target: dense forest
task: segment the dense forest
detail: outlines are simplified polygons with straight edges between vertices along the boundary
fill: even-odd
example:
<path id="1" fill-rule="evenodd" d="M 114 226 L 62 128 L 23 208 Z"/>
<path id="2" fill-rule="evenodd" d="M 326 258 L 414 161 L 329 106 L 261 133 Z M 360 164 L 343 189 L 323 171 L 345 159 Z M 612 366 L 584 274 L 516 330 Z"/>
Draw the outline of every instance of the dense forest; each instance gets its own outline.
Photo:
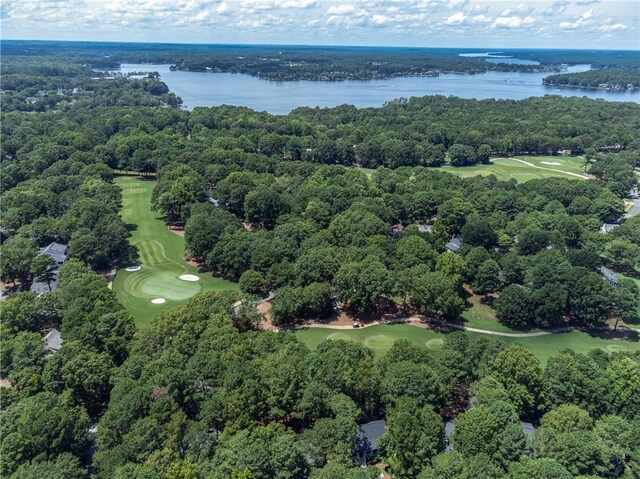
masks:
<path id="1" fill-rule="evenodd" d="M 433 353 L 402 340 L 378 361 L 367 348 L 349 340 L 326 341 L 311 352 L 292 335 L 246 331 L 230 306 L 236 298 L 218 293 L 203 293 L 182 306 L 163 313 L 150 328 L 136 334 L 130 316 L 120 307 L 102 279 L 75 260 L 61 270 L 60 289 L 41 297 L 22 292 L 1 303 L 3 322 L 2 375 L 11 379 L 14 388 L 1 388 L 3 411 L 0 416 L 0 474 L 14 478 L 87 478 L 90 473 L 100 478 L 219 478 L 372 479 L 380 476 L 377 467 L 360 468 L 356 459 L 362 450 L 358 424 L 373 418 L 386 418 L 386 433 L 379 439 L 378 457 L 385 460 L 393 477 L 408 478 L 500 479 L 598 477 L 623 474 L 625 478 L 637 478 L 640 455 L 639 357 L 594 351 L 586 356 L 566 350 L 551 357 L 544 368 L 526 347 L 504 344 L 500 339 L 454 333 L 447 336 L 441 351 Z M 46 356 L 38 329 L 49 321 L 60 321 L 65 340 L 59 352 Z M 445 434 L 445 420 L 454 416 L 453 431 Z M 535 432 L 523 428 L 521 420 L 534 422 Z"/>
<path id="2" fill-rule="evenodd" d="M 566 73 L 548 76 L 543 80 L 546 85 L 555 86 L 563 86 L 581 88 L 598 88 L 622 90 L 640 89 L 640 69 L 632 69 L 593 70 L 577 73 Z"/>
<path id="3" fill-rule="evenodd" d="M 640 217 L 623 220 L 625 197 L 636 180 L 633 169 L 640 166 L 640 105 L 555 97 L 502 101 L 431 97 L 396 100 L 381 108 L 299 109 L 281 117 L 229 106 L 187 112 L 156 77 L 106 78 L 69 59 L 38 63 L 3 61 L 0 254 L 2 281 L 23 290 L 34 280 L 45 281 L 49 267 L 37 250 L 53 241 L 67 244 L 70 258 L 59 270 L 56 290 L 42 294 L 15 292 L 0 302 L 2 345 L 0 352 L 0 476 L 11 478 L 268 479 L 375 479 L 380 459 L 394 478 L 508 479 L 622 476 L 626 479 L 640 476 L 640 354 L 560 351 L 544 364 L 528 349 L 490 337 L 448 333 L 440 351 L 430 351 L 400 340 L 381 358 L 357 342 L 327 340 L 312 352 L 292 334 L 256 331 L 256 313 L 233 305 L 271 290 L 276 292 L 272 310 L 274 323 L 288 325 L 327 314 L 338 301 L 355 311 L 374 311 L 391 303 L 413 310 L 435 322 L 458 317 L 471 291 L 492 302 L 501 322 L 512 327 L 601 326 L 611 317 L 637 322 L 639 291 L 634 281 L 622 279 L 614 289 L 597 271 L 603 265 L 631 273 L 640 263 Z M 188 253 L 212 273 L 239 280 L 242 293 L 204 293 L 160 315 L 148 329 L 138 330 L 99 272 L 136 260 L 127 240 L 131 227 L 120 219 L 121 192 L 112 179 L 123 170 L 152 174 L 157 178 L 152 204 L 167 221 L 184 225 Z M 582 156 L 590 181 L 556 178 L 519 183 L 488 177 L 463 178 L 427 166 L 457 167 L 490 161 L 493 156 L 569 150 Z M 360 424 L 383 419 L 387 426 L 365 468 Z M 58 90 L 72 90 L 68 98 L 31 110 L 29 97 Z M 64 343 L 54 354 L 46 349 L 41 336 L 58 326 Z M 444 252 L 452 237 L 463 242 L 457 253 Z M 608 234 L 600 233 L 602 222 L 622 222 Z M 86 98 L 76 98 L 75 88 L 84 90 Z M 367 175 L 360 167 L 378 168 Z"/>

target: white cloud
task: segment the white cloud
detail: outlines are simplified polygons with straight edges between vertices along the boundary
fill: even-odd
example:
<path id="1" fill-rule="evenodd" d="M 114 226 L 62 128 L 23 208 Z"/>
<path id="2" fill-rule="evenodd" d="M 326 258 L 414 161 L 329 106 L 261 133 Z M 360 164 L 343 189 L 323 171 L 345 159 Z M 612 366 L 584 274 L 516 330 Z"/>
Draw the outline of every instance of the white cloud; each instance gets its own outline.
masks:
<path id="1" fill-rule="evenodd" d="M 319 2 L 316 0 L 243 0 L 240 5 L 242 9 L 251 11 L 262 10 L 291 9 L 302 9 L 315 8 L 319 7 Z"/>
<path id="2" fill-rule="evenodd" d="M 626 29 L 628 27 L 624 24 L 620 23 L 610 23 L 610 19 L 609 21 L 603 24 L 598 27 L 598 30 L 603 32 L 608 33 L 614 32 Z"/>
<path id="3" fill-rule="evenodd" d="M 462 24 L 466 21 L 466 17 L 464 13 L 462 12 L 457 12 L 445 18 L 441 21 L 441 24 L 446 25 L 458 25 Z"/>
<path id="4" fill-rule="evenodd" d="M 492 25 L 493 28 L 519 28 L 524 26 L 528 26 L 534 24 L 536 20 L 535 17 L 529 16 L 523 18 L 519 16 L 503 16 L 496 18 Z"/>
<path id="5" fill-rule="evenodd" d="M 448 4 L 448 8 L 451 9 L 456 9 L 465 7 L 468 3 L 468 0 L 449 0 Z"/>
<path id="6" fill-rule="evenodd" d="M 356 12 L 356 6 L 352 4 L 342 4 L 329 7 L 327 11 L 328 15 L 345 15 Z"/>
<path id="7" fill-rule="evenodd" d="M 371 24 L 373 25 L 380 26 L 386 24 L 390 19 L 388 16 L 379 14 L 374 14 L 371 19 Z"/>
<path id="8" fill-rule="evenodd" d="M 596 4 L 601 3 L 602 0 L 578 0 L 576 3 L 576 5 L 583 6 L 592 5 Z"/>
<path id="9" fill-rule="evenodd" d="M 230 11 L 228 4 L 224 1 L 222 1 L 215 10 L 216 12 L 217 13 L 221 15 L 226 14 Z"/>
<path id="10" fill-rule="evenodd" d="M 560 23 L 560 27 L 564 29 L 578 29 L 582 28 L 587 27 L 593 24 L 592 18 L 594 13 L 592 8 L 584 13 L 578 18 L 573 21 L 565 21 Z"/>
<path id="11" fill-rule="evenodd" d="M 565 12 L 570 4 L 569 0 L 557 0 L 551 5 L 541 13 L 545 16 L 550 16 L 559 15 Z"/>
<path id="12" fill-rule="evenodd" d="M 482 14 L 478 15 L 476 15 L 471 18 L 471 22 L 472 24 L 476 24 L 491 23 L 492 19 L 492 18 L 486 15 Z"/>

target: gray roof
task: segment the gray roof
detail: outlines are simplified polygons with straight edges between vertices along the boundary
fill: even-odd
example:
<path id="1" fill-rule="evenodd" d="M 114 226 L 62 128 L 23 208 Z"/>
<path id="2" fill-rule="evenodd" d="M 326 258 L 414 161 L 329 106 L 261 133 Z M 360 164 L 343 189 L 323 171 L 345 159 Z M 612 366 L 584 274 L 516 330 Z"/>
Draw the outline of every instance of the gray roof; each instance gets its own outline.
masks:
<path id="1" fill-rule="evenodd" d="M 603 225 L 601 227 L 601 231 L 605 233 L 612 231 L 620 226 L 620 224 L 614 223 L 603 223 Z"/>
<path id="2" fill-rule="evenodd" d="M 57 262 L 55 263 L 61 264 L 65 262 L 67 257 L 67 246 L 65 245 L 53 242 L 45 247 L 40 249 L 40 254 L 49 254 Z"/>
<path id="3" fill-rule="evenodd" d="M 461 240 L 457 238 L 453 238 L 445 245 L 446 249 L 452 252 L 457 252 L 461 249 L 463 244 Z"/>
<path id="4" fill-rule="evenodd" d="M 602 275 L 603 279 L 610 282 L 611 283 L 617 283 L 618 279 L 616 273 L 603 266 L 602 265 L 599 269 L 599 270 Z"/>
<path id="5" fill-rule="evenodd" d="M 535 428 L 533 424 L 532 423 L 524 422 L 520 422 L 523 433 L 527 436 L 531 435 L 534 431 L 535 433 Z"/>
<path id="6" fill-rule="evenodd" d="M 30 291 L 38 295 L 38 296 L 42 294 L 47 293 L 56 289 L 57 287 L 57 280 L 53 279 L 48 285 L 46 282 L 34 282 L 31 284 Z"/>
<path id="7" fill-rule="evenodd" d="M 360 429 L 358 437 L 358 441 L 364 446 L 364 448 L 372 452 L 377 450 L 377 445 L 380 438 L 386 431 L 386 424 L 385 420 L 377 420 L 366 423 L 359 426 Z"/>
<path id="8" fill-rule="evenodd" d="M 453 445 L 451 441 L 451 437 L 453 433 L 455 428 L 453 420 L 449 420 L 445 422 L 445 428 L 444 433 L 445 431 L 446 445 L 446 451 L 450 451 L 453 450 Z"/>
<path id="9" fill-rule="evenodd" d="M 46 334 L 44 338 L 45 344 L 45 348 L 51 352 L 56 352 L 60 349 L 63 342 L 59 329 L 53 328 L 50 332 Z"/>

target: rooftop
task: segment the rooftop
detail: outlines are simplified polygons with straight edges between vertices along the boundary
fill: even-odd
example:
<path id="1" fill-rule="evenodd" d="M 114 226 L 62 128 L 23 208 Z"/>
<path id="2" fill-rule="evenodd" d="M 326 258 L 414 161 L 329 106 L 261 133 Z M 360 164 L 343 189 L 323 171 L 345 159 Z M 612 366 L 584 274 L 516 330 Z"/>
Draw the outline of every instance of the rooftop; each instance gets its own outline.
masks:
<path id="1" fill-rule="evenodd" d="M 45 346 L 47 350 L 54 353 L 59 351 L 63 342 L 59 329 L 54 328 L 46 334 L 44 338 Z"/>
<path id="2" fill-rule="evenodd" d="M 616 273 L 603 266 L 602 265 L 599 269 L 599 270 L 605 280 L 613 283 L 617 283 L 618 279 Z"/>
<path id="3" fill-rule="evenodd" d="M 65 263 L 67 256 L 67 246 L 56 242 L 53 242 L 47 246 L 40 249 L 40 254 L 49 254 L 59 264 Z"/>
<path id="4" fill-rule="evenodd" d="M 445 246 L 447 250 L 453 252 L 457 252 L 461 249 L 463 244 L 461 240 L 458 238 L 452 238 Z"/>
<path id="5" fill-rule="evenodd" d="M 360 430 L 358 436 L 358 440 L 364 447 L 370 451 L 376 451 L 379 438 L 386 432 L 386 422 L 383 420 L 376 420 L 363 424 L 359 426 Z"/>

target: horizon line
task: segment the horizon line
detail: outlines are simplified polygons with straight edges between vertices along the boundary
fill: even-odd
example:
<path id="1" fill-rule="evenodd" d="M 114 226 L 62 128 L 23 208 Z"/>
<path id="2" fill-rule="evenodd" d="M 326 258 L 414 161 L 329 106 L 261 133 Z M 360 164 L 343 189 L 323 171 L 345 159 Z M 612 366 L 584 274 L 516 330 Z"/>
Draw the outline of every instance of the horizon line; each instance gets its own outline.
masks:
<path id="1" fill-rule="evenodd" d="M 232 46 L 255 47 L 298 47 L 353 48 L 382 48 L 419 49 L 429 49 L 434 50 L 438 49 L 447 50 L 476 50 L 485 51 L 488 49 L 496 50 L 494 49 L 522 51 L 611 51 L 640 52 L 640 48 L 636 49 L 630 48 L 556 48 L 534 47 L 530 48 L 520 47 L 494 47 L 490 46 L 484 47 L 426 46 L 392 45 L 372 45 L 322 44 L 302 43 L 298 44 L 276 43 L 211 43 L 189 42 L 162 42 L 140 41 L 104 40 L 71 40 L 49 39 L 20 39 L 12 38 L 0 39 L 0 47 L 2 42 L 33 42 L 84 43 L 107 44 L 129 44 L 152 45 L 183 45 L 212 46 L 227 47 Z"/>

